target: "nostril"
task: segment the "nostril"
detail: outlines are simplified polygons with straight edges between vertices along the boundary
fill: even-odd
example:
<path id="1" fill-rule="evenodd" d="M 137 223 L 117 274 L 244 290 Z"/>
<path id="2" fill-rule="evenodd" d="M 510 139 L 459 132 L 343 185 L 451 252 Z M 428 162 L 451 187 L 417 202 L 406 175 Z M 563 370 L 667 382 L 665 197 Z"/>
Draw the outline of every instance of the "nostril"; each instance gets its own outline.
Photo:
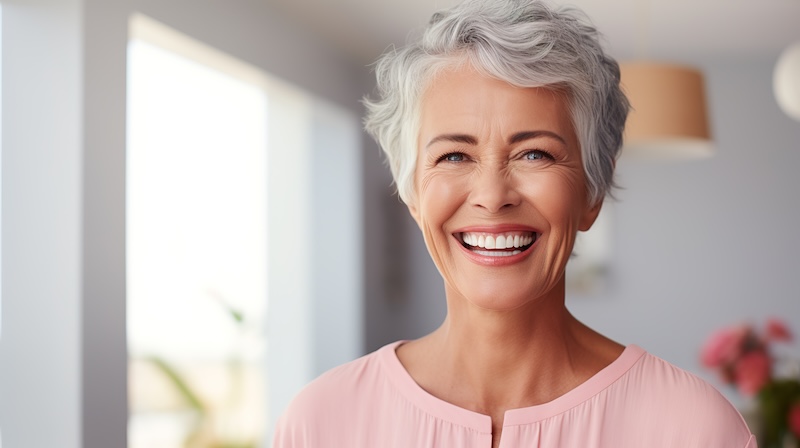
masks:
<path id="1" fill-rule="evenodd" d="M 474 191 L 471 195 L 471 201 L 474 206 L 494 212 L 509 209 L 519 205 L 520 201 L 520 195 L 515 191 L 511 189 L 501 188 L 496 187 L 490 190 Z"/>
<path id="2" fill-rule="evenodd" d="M 479 170 L 470 185 L 469 199 L 473 205 L 491 212 L 497 212 L 511 208 L 520 203 L 520 195 L 515 186 L 514 181 L 509 172 L 502 166 L 492 166 Z"/>

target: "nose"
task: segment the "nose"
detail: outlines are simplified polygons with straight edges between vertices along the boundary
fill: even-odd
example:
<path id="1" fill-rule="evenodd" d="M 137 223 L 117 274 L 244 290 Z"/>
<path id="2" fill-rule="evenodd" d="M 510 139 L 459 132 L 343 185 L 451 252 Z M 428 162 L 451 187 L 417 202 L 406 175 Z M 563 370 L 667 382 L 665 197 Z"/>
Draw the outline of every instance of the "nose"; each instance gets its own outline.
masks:
<path id="1" fill-rule="evenodd" d="M 501 167 L 496 167 L 482 169 L 476 173 L 471 184 L 471 189 L 469 197 L 470 204 L 491 213 L 497 213 L 506 209 L 512 208 L 520 203 L 521 197 L 514 184 L 513 180 L 508 172 Z"/>

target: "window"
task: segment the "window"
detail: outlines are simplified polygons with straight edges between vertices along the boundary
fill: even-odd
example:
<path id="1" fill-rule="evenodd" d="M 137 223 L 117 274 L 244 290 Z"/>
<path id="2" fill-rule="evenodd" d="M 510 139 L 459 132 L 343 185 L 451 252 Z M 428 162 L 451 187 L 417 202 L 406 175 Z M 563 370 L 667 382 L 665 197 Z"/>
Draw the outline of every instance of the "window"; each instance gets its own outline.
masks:
<path id="1" fill-rule="evenodd" d="M 362 295 L 360 121 L 355 115 L 138 14 L 132 18 L 129 51 L 127 213 L 128 325 L 130 409 L 129 447 L 160 447 L 263 446 L 278 415 L 297 391 L 324 370 L 362 355 Z"/>
<path id="2" fill-rule="evenodd" d="M 184 52 L 176 51 L 174 39 L 159 47 L 159 33 L 146 34 L 158 25 L 138 17 L 129 46 L 127 198 L 127 260 L 129 375 L 130 400 L 129 447 L 259 447 L 266 432 L 265 322 L 267 303 L 267 166 L 268 95 L 256 72 L 242 70 L 197 43 Z M 191 56 L 207 50 L 206 61 L 200 62 Z"/>

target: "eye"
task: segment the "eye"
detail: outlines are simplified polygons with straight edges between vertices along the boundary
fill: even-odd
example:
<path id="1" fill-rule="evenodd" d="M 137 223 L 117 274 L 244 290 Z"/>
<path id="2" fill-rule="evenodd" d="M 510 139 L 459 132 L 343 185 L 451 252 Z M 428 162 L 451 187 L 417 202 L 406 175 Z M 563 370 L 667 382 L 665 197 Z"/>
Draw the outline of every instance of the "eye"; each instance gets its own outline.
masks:
<path id="1" fill-rule="evenodd" d="M 545 151 L 541 150 L 532 150 L 524 153 L 523 157 L 527 160 L 554 160 L 554 157 L 549 153 Z"/>
<path id="2" fill-rule="evenodd" d="M 466 160 L 465 154 L 458 152 L 448 153 L 443 155 L 437 159 L 437 163 L 440 162 L 454 162 L 452 163 L 462 162 Z"/>

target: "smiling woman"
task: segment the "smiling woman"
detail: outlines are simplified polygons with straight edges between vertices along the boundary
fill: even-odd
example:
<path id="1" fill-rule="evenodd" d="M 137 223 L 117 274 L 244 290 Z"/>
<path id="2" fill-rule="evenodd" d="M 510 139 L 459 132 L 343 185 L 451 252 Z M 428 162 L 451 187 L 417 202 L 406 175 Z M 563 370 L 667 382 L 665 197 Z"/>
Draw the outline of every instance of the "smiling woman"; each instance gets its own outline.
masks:
<path id="1" fill-rule="evenodd" d="M 422 97 L 419 147 L 424 148 L 417 159 L 415 181 L 416 202 L 408 207 L 422 230 L 428 248 L 446 283 L 447 296 L 453 300 L 458 297 L 488 309 L 512 309 L 551 293 L 561 278 L 577 230 L 588 230 L 600 209 L 600 202 L 590 206 L 587 200 L 579 146 L 563 96 L 542 88 L 522 88 L 485 76 L 468 65 L 441 73 Z M 509 238 L 522 240 L 515 250 L 505 250 Z M 513 291 L 498 295 L 509 284 L 517 285 Z M 486 267 L 505 268 L 493 269 L 490 276 L 481 275 Z"/>
<path id="2" fill-rule="evenodd" d="M 385 55 L 376 67 L 381 98 L 368 102 L 367 127 L 386 152 L 400 195 L 421 230 L 429 252 L 444 281 L 448 316 L 439 328 L 421 339 L 397 342 L 320 376 L 296 398 L 276 428 L 275 447 L 440 447 L 755 447 L 754 438 L 734 408 L 710 385 L 633 345 L 622 346 L 587 327 L 572 316 L 565 306 L 565 271 L 577 233 L 591 228 L 613 183 L 613 172 L 629 104 L 620 89 L 618 64 L 601 50 L 596 31 L 574 10 L 555 11 L 536 0 L 470 0 L 434 16 L 421 40 Z"/>

